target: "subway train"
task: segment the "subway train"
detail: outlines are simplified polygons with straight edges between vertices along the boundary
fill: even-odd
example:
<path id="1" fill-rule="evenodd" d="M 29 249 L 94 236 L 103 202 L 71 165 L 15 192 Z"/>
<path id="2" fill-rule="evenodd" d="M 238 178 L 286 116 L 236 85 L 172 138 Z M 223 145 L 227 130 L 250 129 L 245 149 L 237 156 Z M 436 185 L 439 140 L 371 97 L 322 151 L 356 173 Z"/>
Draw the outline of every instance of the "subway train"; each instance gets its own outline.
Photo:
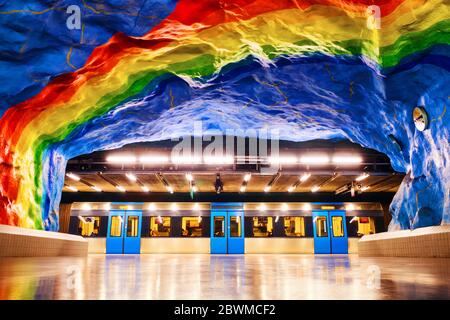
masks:
<path id="1" fill-rule="evenodd" d="M 152 203 L 72 203 L 70 213 L 69 233 L 83 236 L 89 241 L 89 253 L 118 254 L 184 253 L 225 254 L 282 253 L 329 254 L 338 254 L 357 253 L 357 242 L 364 235 L 386 231 L 386 225 L 382 207 L 380 203 L 303 203 L 299 202 L 281 203 L 225 203 L 156 202 Z"/>

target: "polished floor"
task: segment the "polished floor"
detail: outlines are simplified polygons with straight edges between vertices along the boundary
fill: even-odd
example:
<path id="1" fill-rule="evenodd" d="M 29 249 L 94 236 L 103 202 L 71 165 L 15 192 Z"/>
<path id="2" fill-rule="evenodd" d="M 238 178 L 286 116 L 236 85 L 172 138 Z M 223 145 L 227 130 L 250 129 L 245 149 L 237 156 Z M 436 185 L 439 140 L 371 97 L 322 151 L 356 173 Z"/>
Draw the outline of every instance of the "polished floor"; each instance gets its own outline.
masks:
<path id="1" fill-rule="evenodd" d="M 177 255 L 130 255 L 126 256 L 102 255 L 90 255 L 86 258 L 0 258 L 0 299 L 450 299 L 450 259 L 372 258 L 361 258 L 356 255 L 328 256 L 299 255 Z"/>

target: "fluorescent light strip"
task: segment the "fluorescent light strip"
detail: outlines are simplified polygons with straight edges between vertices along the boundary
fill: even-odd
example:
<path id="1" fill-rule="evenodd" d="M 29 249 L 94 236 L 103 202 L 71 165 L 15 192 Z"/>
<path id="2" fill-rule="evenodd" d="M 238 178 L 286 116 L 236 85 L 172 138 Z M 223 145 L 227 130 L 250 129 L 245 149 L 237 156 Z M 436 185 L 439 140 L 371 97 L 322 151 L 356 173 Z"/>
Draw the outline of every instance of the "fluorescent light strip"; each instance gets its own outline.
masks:
<path id="1" fill-rule="evenodd" d="M 144 155 L 139 158 L 139 162 L 143 164 L 164 164 L 169 162 L 169 158 L 168 156 L 158 155 Z"/>
<path id="2" fill-rule="evenodd" d="M 314 155 L 316 156 L 311 155 L 309 156 L 303 156 L 300 158 L 300 162 L 304 164 L 315 165 L 322 165 L 327 164 L 330 162 L 330 158 L 328 156 L 324 155 Z"/>
<path id="3" fill-rule="evenodd" d="M 203 162 L 207 165 L 222 165 L 233 164 L 234 162 L 234 157 L 232 156 L 206 156 L 208 157 L 204 157 Z"/>
<path id="4" fill-rule="evenodd" d="M 135 182 L 137 181 L 137 179 L 136 175 L 132 174 L 134 173 L 128 172 L 130 173 L 126 173 L 126 176 L 130 181 Z"/>
<path id="5" fill-rule="evenodd" d="M 268 162 L 271 164 L 296 164 L 298 161 L 297 157 L 293 156 L 280 156 L 278 157 L 270 157 L 268 158 Z"/>
<path id="6" fill-rule="evenodd" d="M 341 155 L 337 155 L 333 157 L 332 162 L 335 164 L 358 164 L 362 162 L 362 158 L 359 156 L 353 156 Z"/>
<path id="7" fill-rule="evenodd" d="M 299 180 L 302 182 L 306 182 L 311 176 L 311 174 L 309 173 L 304 173 L 300 178 Z"/>
<path id="8" fill-rule="evenodd" d="M 66 186 L 66 188 L 74 192 L 78 192 L 78 189 L 72 186 Z"/>
<path id="9" fill-rule="evenodd" d="M 81 179 L 78 175 L 71 173 L 67 173 L 66 176 L 75 181 L 80 181 Z"/>
<path id="10" fill-rule="evenodd" d="M 90 186 L 90 188 L 97 192 L 103 192 L 101 191 L 103 190 L 98 187 L 94 186 Z"/>
<path id="11" fill-rule="evenodd" d="M 136 163 L 137 160 L 135 156 L 129 155 L 111 155 L 106 158 L 106 161 L 110 163 L 119 164 L 129 164 Z"/>
<path id="12" fill-rule="evenodd" d="M 116 187 L 119 191 L 124 192 L 126 192 L 126 190 L 123 186 L 117 185 Z"/>
<path id="13" fill-rule="evenodd" d="M 359 182 L 364 180 L 370 176 L 368 173 L 363 173 L 362 175 L 358 176 L 355 180 Z"/>

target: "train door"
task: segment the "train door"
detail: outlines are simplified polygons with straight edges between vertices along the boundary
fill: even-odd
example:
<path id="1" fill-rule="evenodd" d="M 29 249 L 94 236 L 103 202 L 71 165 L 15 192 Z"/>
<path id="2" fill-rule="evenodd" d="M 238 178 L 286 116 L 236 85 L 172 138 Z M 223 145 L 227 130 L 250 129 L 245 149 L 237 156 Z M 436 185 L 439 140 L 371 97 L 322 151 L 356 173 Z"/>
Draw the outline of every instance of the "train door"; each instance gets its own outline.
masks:
<path id="1" fill-rule="evenodd" d="M 227 224 L 227 211 L 219 211 L 211 210 L 211 238 L 210 243 L 211 253 L 220 254 L 225 254 L 228 252 L 227 243 L 227 229 L 228 231 Z"/>
<path id="2" fill-rule="evenodd" d="M 348 254 L 348 241 L 346 223 L 345 215 L 345 211 L 330 211 L 329 213 L 331 248 L 331 253 L 336 254 Z"/>
<path id="3" fill-rule="evenodd" d="M 218 204 L 219 208 L 212 208 L 211 213 L 211 231 L 210 250 L 212 254 L 243 254 L 245 249 L 244 228 L 244 210 L 232 207 L 236 204 L 225 204 Z"/>
<path id="4" fill-rule="evenodd" d="M 313 211 L 313 220 L 314 242 L 314 252 L 317 254 L 348 254 L 348 241 L 345 216 L 345 211 Z"/>
<path id="5" fill-rule="evenodd" d="M 107 233 L 106 248 L 106 254 L 123 254 L 123 229 L 125 215 L 125 211 L 119 210 L 111 210 L 109 214 L 108 229 Z"/>
<path id="6" fill-rule="evenodd" d="M 126 211 L 124 210 L 111 210 L 109 214 L 108 230 L 106 242 L 106 254 L 139 254 L 140 252 L 141 229 L 142 219 L 142 212 L 135 210 Z"/>
<path id="7" fill-rule="evenodd" d="M 330 239 L 329 232 L 328 212 L 324 211 L 313 211 L 312 215 L 313 219 L 314 243 L 314 254 L 331 254 L 331 243 Z"/>
<path id="8" fill-rule="evenodd" d="M 124 231 L 125 229 L 124 236 L 124 244 L 123 253 L 128 254 L 140 254 L 141 238 L 142 211 L 134 211 L 126 211 L 126 217 Z"/>
<path id="9" fill-rule="evenodd" d="M 228 248 L 228 254 L 243 254 L 245 249 L 244 230 L 244 216 L 242 210 L 235 210 L 231 211 L 228 211 L 228 232 L 227 236 Z"/>

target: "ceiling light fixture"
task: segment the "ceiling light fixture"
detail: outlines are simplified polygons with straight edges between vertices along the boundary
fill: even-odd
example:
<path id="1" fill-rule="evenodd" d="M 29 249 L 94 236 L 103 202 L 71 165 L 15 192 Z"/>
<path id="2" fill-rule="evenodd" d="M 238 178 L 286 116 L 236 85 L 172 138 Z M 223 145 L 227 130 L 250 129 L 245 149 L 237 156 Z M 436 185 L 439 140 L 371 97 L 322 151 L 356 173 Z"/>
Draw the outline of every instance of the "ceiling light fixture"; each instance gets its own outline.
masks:
<path id="1" fill-rule="evenodd" d="M 233 164 L 234 162 L 234 157 L 232 156 L 207 156 L 205 157 L 204 158 L 204 163 L 207 165 L 222 165 Z"/>
<path id="2" fill-rule="evenodd" d="M 95 186 L 91 186 L 91 190 L 92 189 L 97 192 L 102 192 L 102 189 L 98 188 L 100 187 Z"/>
<path id="3" fill-rule="evenodd" d="M 193 181 L 193 175 L 190 173 L 186 173 L 185 176 L 188 182 L 189 180 L 189 182 Z"/>
<path id="4" fill-rule="evenodd" d="M 142 191 L 146 192 L 150 192 L 150 189 L 146 186 L 141 186 Z"/>
<path id="5" fill-rule="evenodd" d="M 167 187 L 166 185 L 166 189 L 169 193 L 173 194 L 174 192 L 173 188 L 169 185 Z"/>
<path id="6" fill-rule="evenodd" d="M 342 155 L 334 155 L 332 161 L 335 164 L 340 164 L 342 165 L 349 164 L 347 165 L 356 164 L 362 163 L 362 159 L 360 156 Z"/>
<path id="7" fill-rule="evenodd" d="M 124 192 L 126 192 L 126 190 L 123 186 L 117 185 L 116 187 L 119 191 Z"/>
<path id="8" fill-rule="evenodd" d="M 136 163 L 136 157 L 131 155 L 111 155 L 106 158 L 106 161 L 110 163 L 117 164 L 129 164 Z"/>
<path id="9" fill-rule="evenodd" d="M 246 186 L 244 185 L 243 184 L 240 188 L 240 192 L 242 193 L 246 192 Z"/>
<path id="10" fill-rule="evenodd" d="M 308 211 L 312 210 L 312 208 L 311 204 L 307 203 L 305 203 L 302 208 L 303 210 Z"/>
<path id="11" fill-rule="evenodd" d="M 81 179 L 78 175 L 71 173 L 67 173 L 66 176 L 75 181 L 80 181 Z"/>
<path id="12" fill-rule="evenodd" d="M 186 164 L 184 165 L 191 164 L 200 164 L 201 162 L 201 158 L 196 156 L 172 156 L 171 160 L 172 162 L 172 163 L 181 165 Z"/>
<path id="13" fill-rule="evenodd" d="M 304 173 L 300 178 L 299 180 L 302 182 L 306 182 L 311 176 L 311 174 L 309 173 Z"/>
<path id="14" fill-rule="evenodd" d="M 78 192 L 78 189 L 72 186 L 66 186 L 66 188 L 74 192 Z"/>
<path id="15" fill-rule="evenodd" d="M 168 156 L 156 155 L 144 155 L 139 158 L 139 162 L 143 164 L 164 164 L 169 162 L 169 158 Z"/>
<path id="16" fill-rule="evenodd" d="M 327 164 L 330 162 L 330 158 L 328 156 L 324 155 L 311 155 L 307 156 L 303 156 L 300 158 L 300 162 L 303 164 L 314 165 L 322 165 Z"/>
<path id="17" fill-rule="evenodd" d="M 285 212 L 289 210 L 289 206 L 285 203 L 283 203 L 281 207 L 281 211 Z"/>
<path id="18" fill-rule="evenodd" d="M 355 180 L 359 182 L 364 180 L 370 176 L 370 174 L 366 173 L 361 174 L 363 175 L 358 176 Z"/>
<path id="19" fill-rule="evenodd" d="M 249 182 L 251 178 L 251 173 L 246 173 L 248 174 L 245 174 L 243 179 L 245 183 L 246 182 Z"/>
<path id="20" fill-rule="evenodd" d="M 129 172 L 125 174 L 126 176 L 130 181 L 135 182 L 137 181 L 137 179 L 136 175 L 132 174 L 134 173 Z"/>
<path id="21" fill-rule="evenodd" d="M 311 189 L 311 193 L 312 191 L 313 193 L 319 191 L 320 190 L 320 186 L 315 186 Z"/>
<path id="22" fill-rule="evenodd" d="M 272 156 L 268 158 L 268 162 L 271 164 L 296 164 L 298 161 L 297 157 L 289 155 L 285 155 L 287 156 Z"/>

